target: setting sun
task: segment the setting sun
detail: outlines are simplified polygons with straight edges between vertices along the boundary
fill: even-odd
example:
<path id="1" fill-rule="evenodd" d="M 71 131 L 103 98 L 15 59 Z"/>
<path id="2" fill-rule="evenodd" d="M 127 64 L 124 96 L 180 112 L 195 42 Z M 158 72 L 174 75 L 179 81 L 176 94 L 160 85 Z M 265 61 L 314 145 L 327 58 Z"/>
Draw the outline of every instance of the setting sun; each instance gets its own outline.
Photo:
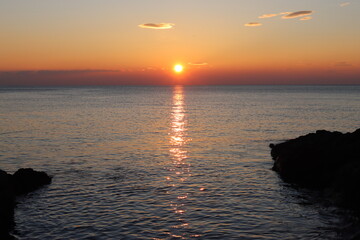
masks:
<path id="1" fill-rule="evenodd" d="M 173 67 L 175 68 L 173 68 L 176 73 L 181 73 L 183 71 L 184 67 L 182 65 L 178 64 Z"/>

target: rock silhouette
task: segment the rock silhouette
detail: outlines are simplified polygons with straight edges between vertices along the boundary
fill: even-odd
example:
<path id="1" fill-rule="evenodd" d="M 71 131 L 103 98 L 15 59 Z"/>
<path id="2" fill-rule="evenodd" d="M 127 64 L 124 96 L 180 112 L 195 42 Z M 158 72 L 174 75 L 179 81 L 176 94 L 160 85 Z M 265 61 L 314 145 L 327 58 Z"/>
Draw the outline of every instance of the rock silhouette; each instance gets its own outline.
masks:
<path id="1" fill-rule="evenodd" d="M 273 170 L 279 173 L 280 177 L 286 182 L 295 184 L 304 187 L 322 190 L 326 196 L 331 198 L 337 203 L 360 212 L 360 128 L 352 133 L 328 132 L 330 131 L 321 130 L 290 140 L 277 144 L 270 144 L 271 151 L 271 155 L 274 161 Z"/>
<path id="2" fill-rule="evenodd" d="M 7 173 L 0 169 L 0 239 L 14 239 L 9 233 L 14 227 L 14 209 L 16 204 L 15 200 L 17 195 L 25 194 L 35 190 L 40 187 L 47 184 L 51 183 L 51 177 L 44 172 L 35 171 L 29 167 L 24 169 L 20 169 L 12 175 Z"/>

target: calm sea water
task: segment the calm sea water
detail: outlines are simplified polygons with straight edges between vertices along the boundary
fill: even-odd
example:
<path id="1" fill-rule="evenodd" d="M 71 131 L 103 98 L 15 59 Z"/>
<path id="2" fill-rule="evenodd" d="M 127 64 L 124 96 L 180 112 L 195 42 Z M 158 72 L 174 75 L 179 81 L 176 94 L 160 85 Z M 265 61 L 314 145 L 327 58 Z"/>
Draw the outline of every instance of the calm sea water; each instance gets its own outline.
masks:
<path id="1" fill-rule="evenodd" d="M 30 167 L 47 172 L 54 177 L 51 185 L 20 198 L 15 216 L 16 224 L 15 235 L 20 239 L 342 239 L 350 236 L 353 226 L 348 220 L 350 213 L 322 202 L 318 203 L 304 190 L 299 191 L 284 184 L 271 169 L 272 165 L 268 145 L 321 129 L 349 132 L 360 127 L 360 86 L 265 86 L 187 87 L 178 86 L 174 87 L 108 87 L 0 89 L 0 168 L 11 173 L 22 167 Z"/>

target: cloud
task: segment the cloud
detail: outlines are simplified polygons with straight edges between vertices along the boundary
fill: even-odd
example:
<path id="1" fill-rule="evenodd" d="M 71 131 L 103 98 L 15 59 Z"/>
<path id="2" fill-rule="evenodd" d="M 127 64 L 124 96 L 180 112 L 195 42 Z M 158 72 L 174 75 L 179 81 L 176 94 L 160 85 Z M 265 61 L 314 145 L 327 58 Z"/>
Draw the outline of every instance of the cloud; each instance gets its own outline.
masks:
<path id="1" fill-rule="evenodd" d="M 96 69 L 81 69 L 79 70 L 29 70 L 9 71 L 0 71 L 0 75 L 47 75 L 49 74 L 54 75 L 77 74 L 96 73 L 106 73 L 117 72 L 120 70 L 116 70 Z"/>
<path id="2" fill-rule="evenodd" d="M 68 74 L 85 73 L 97 73 L 114 72 L 118 72 L 118 70 L 114 70 L 98 69 L 82 69 L 78 70 L 46 70 L 28 71 L 24 71 L 27 72 L 31 72 L 35 74 L 50 74 L 48 73 L 55 74 Z M 20 70 L 19 72 L 21 72 Z"/>
<path id="3" fill-rule="evenodd" d="M 351 67 L 352 65 L 352 64 L 345 61 L 340 61 L 342 62 L 336 62 L 335 65 L 337 67 Z"/>
<path id="4" fill-rule="evenodd" d="M 262 19 L 265 18 L 269 18 L 274 17 L 280 15 L 278 14 L 264 14 L 258 17 L 258 18 Z"/>
<path id="5" fill-rule="evenodd" d="M 310 15 L 314 12 L 312 11 L 296 11 L 298 12 L 293 12 L 286 15 L 281 18 L 285 19 L 289 19 L 301 17 Z"/>
<path id="6" fill-rule="evenodd" d="M 109 70 L 88 70 L 59 70 L 21 71 L 0 71 L 0 87 L 3 86 L 70 86 L 85 85 L 89 86 L 100 85 L 163 85 L 169 84 L 168 76 L 164 75 L 164 71 L 156 70 L 141 71 L 141 69 Z"/>
<path id="7" fill-rule="evenodd" d="M 299 20 L 303 21 L 310 20 L 313 18 L 310 16 L 306 16 L 308 17 L 304 17 Z"/>
<path id="8" fill-rule="evenodd" d="M 170 29 L 174 27 L 176 25 L 172 23 L 146 23 L 144 24 L 137 25 L 141 28 L 154 29 Z"/>
<path id="9" fill-rule="evenodd" d="M 283 12 L 278 15 L 287 15 L 293 13 L 291 12 Z"/>
<path id="10" fill-rule="evenodd" d="M 189 62 L 188 65 L 199 66 L 205 66 L 209 64 L 206 62 Z"/>
<path id="11" fill-rule="evenodd" d="M 339 7 L 344 7 L 350 5 L 350 2 L 346 2 L 338 4 L 341 6 Z"/>
<path id="12" fill-rule="evenodd" d="M 263 25 L 262 24 L 258 22 L 251 22 L 243 25 L 249 27 L 255 27 Z"/>

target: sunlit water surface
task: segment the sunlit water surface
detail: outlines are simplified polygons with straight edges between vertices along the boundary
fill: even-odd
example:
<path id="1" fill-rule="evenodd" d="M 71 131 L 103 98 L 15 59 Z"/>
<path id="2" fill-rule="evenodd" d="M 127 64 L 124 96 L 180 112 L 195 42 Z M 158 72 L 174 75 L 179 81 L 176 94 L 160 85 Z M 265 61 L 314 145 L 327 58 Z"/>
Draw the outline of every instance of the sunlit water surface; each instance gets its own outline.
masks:
<path id="1" fill-rule="evenodd" d="M 53 176 L 53 184 L 20 198 L 15 216 L 16 222 L 15 235 L 20 239 L 339 239 L 346 238 L 349 230 L 348 213 L 324 203 L 318 203 L 304 190 L 299 191 L 284 184 L 271 169 L 272 165 L 268 145 L 273 142 L 278 142 L 320 129 L 335 130 L 346 132 L 353 131 L 360 126 L 360 86 L 318 86 L 265 86 L 177 87 L 112 87 L 0 89 L 0 168 L 11 173 L 22 167 L 30 167 L 47 172 Z"/>

